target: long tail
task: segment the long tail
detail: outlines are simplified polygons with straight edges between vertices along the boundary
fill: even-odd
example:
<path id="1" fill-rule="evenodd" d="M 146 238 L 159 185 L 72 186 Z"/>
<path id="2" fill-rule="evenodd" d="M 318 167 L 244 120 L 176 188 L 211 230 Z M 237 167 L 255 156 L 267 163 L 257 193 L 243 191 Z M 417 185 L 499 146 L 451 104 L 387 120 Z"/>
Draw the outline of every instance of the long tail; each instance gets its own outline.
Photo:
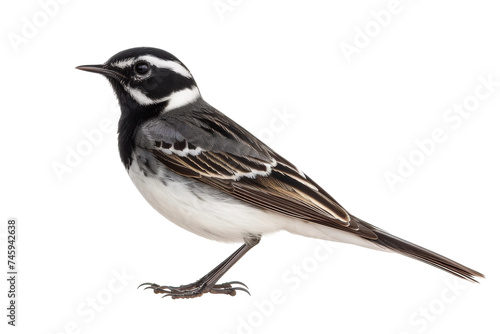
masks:
<path id="1" fill-rule="evenodd" d="M 475 278 L 480 277 L 484 278 L 484 275 L 476 271 L 450 259 L 417 245 L 392 235 L 369 224 L 368 224 L 378 236 L 378 239 L 370 241 L 382 247 L 401 254 L 418 260 L 439 268 L 468 281 L 477 282 Z"/>

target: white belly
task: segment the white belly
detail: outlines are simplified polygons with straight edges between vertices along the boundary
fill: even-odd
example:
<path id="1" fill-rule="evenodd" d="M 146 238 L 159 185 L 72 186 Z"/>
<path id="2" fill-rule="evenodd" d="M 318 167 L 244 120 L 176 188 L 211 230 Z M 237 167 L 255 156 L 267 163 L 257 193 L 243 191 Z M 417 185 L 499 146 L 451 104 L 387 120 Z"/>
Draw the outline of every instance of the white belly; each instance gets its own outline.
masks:
<path id="1" fill-rule="evenodd" d="M 158 176 L 150 175 L 146 178 L 134 159 L 129 171 L 129 175 L 136 187 L 151 206 L 170 221 L 187 230 L 198 235 L 209 239 L 226 242 L 243 242 L 243 238 L 253 235 L 262 235 L 282 230 L 309 237 L 354 244 L 361 246 L 381 250 L 379 247 L 368 241 L 353 234 L 329 227 L 296 219 L 254 207 L 219 191 L 214 191 L 208 186 L 198 185 L 198 191 L 194 190 L 188 183 L 197 182 L 185 178 L 179 177 L 177 182 L 169 181 L 164 184 Z"/>
<path id="2" fill-rule="evenodd" d="M 252 235 L 259 235 L 274 232 L 282 229 L 288 218 L 284 216 L 261 210 L 229 196 L 221 192 L 218 197 L 214 197 L 214 192 L 195 191 L 185 183 L 169 181 L 164 185 L 158 176 L 152 175 L 145 176 L 134 159 L 129 171 L 129 175 L 136 187 L 151 206 L 170 221 L 191 232 L 206 238 L 226 242 L 243 242 L 243 238 Z"/>

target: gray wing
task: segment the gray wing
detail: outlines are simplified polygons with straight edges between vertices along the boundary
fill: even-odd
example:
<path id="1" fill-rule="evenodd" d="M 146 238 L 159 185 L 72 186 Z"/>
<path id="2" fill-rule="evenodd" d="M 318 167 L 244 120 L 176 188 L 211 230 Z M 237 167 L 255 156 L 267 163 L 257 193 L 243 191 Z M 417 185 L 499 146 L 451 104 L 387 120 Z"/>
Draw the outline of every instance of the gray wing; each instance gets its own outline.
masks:
<path id="1" fill-rule="evenodd" d="M 345 209 L 312 180 L 294 166 L 236 123 L 207 104 L 201 102 L 196 108 L 180 109 L 166 113 L 162 117 L 143 124 L 136 138 L 136 144 L 149 152 L 162 164 L 174 172 L 185 177 L 194 179 L 214 187 L 243 201 L 261 208 L 306 221 L 329 226 L 354 233 L 369 239 L 377 239 L 374 232 L 349 214 Z"/>

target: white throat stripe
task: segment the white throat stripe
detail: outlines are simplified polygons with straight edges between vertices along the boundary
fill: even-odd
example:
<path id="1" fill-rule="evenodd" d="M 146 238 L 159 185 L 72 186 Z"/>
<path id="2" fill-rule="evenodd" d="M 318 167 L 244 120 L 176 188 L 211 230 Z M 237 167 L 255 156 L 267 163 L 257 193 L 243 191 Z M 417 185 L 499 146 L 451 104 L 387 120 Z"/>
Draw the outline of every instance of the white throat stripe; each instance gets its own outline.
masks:
<path id="1" fill-rule="evenodd" d="M 169 101 L 167 106 L 164 111 L 168 111 L 173 109 L 178 108 L 195 101 L 200 97 L 199 89 L 195 86 L 178 91 L 174 92 L 167 96 L 159 99 L 151 99 L 139 89 L 135 88 L 131 88 L 127 86 L 125 88 L 129 93 L 135 101 L 141 105 L 149 105 L 162 102 Z"/>

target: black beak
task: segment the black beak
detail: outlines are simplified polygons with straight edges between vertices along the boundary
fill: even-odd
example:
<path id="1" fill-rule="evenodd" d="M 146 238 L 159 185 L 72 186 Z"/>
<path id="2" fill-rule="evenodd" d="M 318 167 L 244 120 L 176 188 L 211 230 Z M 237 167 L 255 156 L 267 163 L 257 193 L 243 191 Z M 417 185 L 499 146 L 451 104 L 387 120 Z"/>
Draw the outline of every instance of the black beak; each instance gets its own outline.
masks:
<path id="1" fill-rule="evenodd" d="M 105 77 L 110 77 L 120 81 L 121 80 L 125 80 L 126 78 L 124 75 L 116 71 L 106 68 L 105 69 L 105 65 L 84 65 L 80 66 L 77 66 L 76 69 L 77 69 L 90 72 L 98 73 L 107 76 Z"/>

